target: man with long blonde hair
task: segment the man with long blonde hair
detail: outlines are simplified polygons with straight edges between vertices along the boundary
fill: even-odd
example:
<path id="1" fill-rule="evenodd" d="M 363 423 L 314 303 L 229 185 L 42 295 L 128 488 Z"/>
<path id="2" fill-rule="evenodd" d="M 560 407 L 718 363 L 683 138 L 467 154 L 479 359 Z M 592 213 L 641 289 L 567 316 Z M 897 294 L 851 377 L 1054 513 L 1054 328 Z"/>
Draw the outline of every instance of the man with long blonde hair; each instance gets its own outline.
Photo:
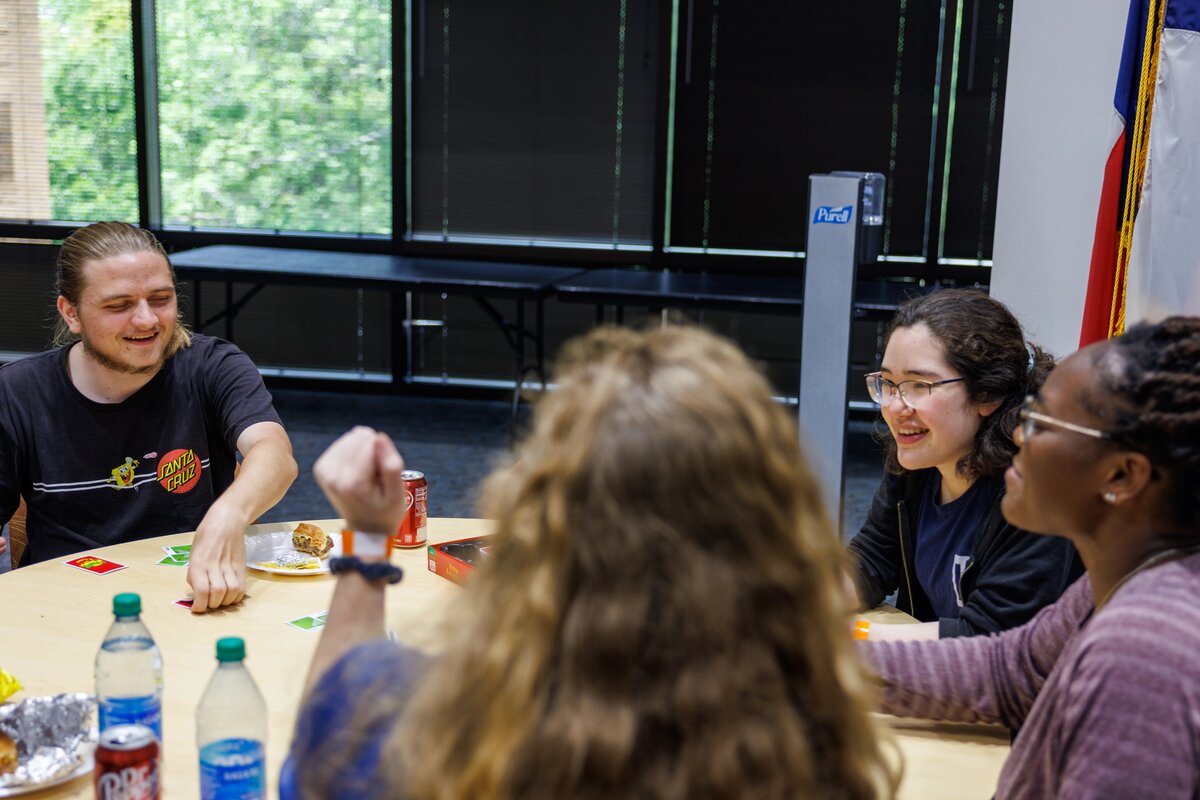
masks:
<path id="1" fill-rule="evenodd" d="M 876 798 L 893 796 L 896 780 L 868 714 L 869 690 L 849 639 L 847 598 L 841 589 L 842 552 L 801 452 L 795 423 L 773 399 L 766 380 L 731 343 L 697 328 L 676 328 L 606 339 L 574 349 L 582 357 L 538 406 L 530 434 L 510 466 L 493 473 L 484 490 L 483 512 L 497 522 L 488 561 L 473 577 L 456 615 L 446 622 L 450 640 L 437 662 L 383 639 L 384 587 L 397 576 L 382 547 L 370 547 L 340 574 L 327 624 L 310 669 L 305 702 L 280 787 L 281 797 L 536 798 Z M 403 511 L 402 460 L 387 436 L 359 427 L 334 443 L 314 467 L 315 476 L 361 542 L 394 529 Z"/>
<path id="2" fill-rule="evenodd" d="M 179 320 L 175 277 L 164 249 L 151 233 L 122 222 L 101 222 L 79 229 L 64 241 L 57 260 L 57 348 L 0 368 L 0 520 L 9 520 L 23 495 L 28 509 L 25 562 L 39 561 L 128 540 L 196 529 L 186 578 L 194 591 L 194 612 L 241 602 L 245 587 L 244 528 L 280 499 L 297 474 L 290 443 L 256 368 L 242 352 L 228 342 L 188 332 Z M 244 459 L 235 480 L 236 457 Z"/>

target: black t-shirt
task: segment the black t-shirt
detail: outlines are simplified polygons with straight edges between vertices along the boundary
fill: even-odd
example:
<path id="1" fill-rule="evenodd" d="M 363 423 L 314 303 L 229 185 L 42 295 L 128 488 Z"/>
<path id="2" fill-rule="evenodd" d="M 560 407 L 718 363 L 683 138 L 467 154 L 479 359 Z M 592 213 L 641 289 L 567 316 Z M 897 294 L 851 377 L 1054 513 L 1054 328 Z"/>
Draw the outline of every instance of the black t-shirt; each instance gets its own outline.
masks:
<path id="1" fill-rule="evenodd" d="M 280 422 L 260 375 L 249 358 L 230 342 L 193 333 L 191 346 L 178 351 L 144 387 L 120 404 L 102 404 L 88 399 L 71 384 L 66 363 L 69 345 L 0 367 L 0 520 L 8 520 L 24 495 L 28 509 L 27 524 L 28 542 L 23 563 L 32 563 L 102 546 L 195 529 L 216 497 L 233 482 L 239 435 L 252 424 L 265 421 Z"/>

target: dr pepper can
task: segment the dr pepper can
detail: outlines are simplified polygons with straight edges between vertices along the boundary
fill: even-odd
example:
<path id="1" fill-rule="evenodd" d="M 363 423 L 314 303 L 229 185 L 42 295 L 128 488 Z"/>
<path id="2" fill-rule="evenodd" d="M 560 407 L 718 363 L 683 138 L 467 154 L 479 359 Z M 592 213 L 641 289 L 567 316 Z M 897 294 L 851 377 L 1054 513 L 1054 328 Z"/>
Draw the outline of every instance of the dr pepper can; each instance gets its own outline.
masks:
<path id="1" fill-rule="evenodd" d="M 101 734 L 95 754 L 95 787 L 97 800 L 158 800 L 160 795 L 159 757 L 160 753 L 158 741 L 149 727 L 131 724 L 111 727 Z"/>
<path id="2" fill-rule="evenodd" d="M 415 470 L 406 470 L 402 472 L 406 495 L 406 505 L 405 514 L 398 528 L 394 542 L 397 547 L 412 548 L 424 546 L 427 540 L 428 492 L 427 482 L 423 473 Z"/>

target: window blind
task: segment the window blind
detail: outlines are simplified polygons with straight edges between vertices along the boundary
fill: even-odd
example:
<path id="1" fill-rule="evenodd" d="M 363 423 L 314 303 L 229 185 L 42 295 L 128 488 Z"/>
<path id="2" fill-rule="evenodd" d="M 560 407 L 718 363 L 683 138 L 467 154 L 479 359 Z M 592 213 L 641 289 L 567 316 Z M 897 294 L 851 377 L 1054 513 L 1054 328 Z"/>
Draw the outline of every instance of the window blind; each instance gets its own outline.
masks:
<path id="1" fill-rule="evenodd" d="M 966 4 L 965 0 L 902 0 L 892 3 L 858 0 L 818 5 L 772 0 L 749 5 L 708 0 L 680 0 L 680 35 L 666 246 L 673 251 L 728 251 L 797 256 L 805 247 L 808 174 L 843 169 L 883 172 L 887 177 L 884 256 L 931 263 L 946 253 L 990 259 L 1008 33 L 1004 2 Z"/>
<path id="2" fill-rule="evenodd" d="M 657 5 L 649 0 L 614 0 L 606 3 L 492 2 L 485 0 L 416 0 L 413 5 L 411 56 L 411 237 L 420 240 L 649 249 L 652 221 L 655 107 L 659 25 Z"/>

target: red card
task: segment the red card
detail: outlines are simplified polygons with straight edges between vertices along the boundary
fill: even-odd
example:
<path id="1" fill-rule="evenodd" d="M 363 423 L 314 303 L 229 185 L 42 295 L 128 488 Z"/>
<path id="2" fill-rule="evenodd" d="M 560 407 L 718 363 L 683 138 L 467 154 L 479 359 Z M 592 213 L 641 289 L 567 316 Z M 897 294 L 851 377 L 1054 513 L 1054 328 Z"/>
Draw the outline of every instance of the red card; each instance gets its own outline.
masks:
<path id="1" fill-rule="evenodd" d="M 193 606 L 194 602 L 193 598 L 187 597 L 188 598 L 183 598 L 173 601 L 173 604 L 181 607 L 190 609 Z"/>
<path id="2" fill-rule="evenodd" d="M 126 568 L 126 565 L 121 564 L 103 559 L 95 556 L 83 556 L 63 563 L 67 565 L 98 574 L 106 574 Z"/>

